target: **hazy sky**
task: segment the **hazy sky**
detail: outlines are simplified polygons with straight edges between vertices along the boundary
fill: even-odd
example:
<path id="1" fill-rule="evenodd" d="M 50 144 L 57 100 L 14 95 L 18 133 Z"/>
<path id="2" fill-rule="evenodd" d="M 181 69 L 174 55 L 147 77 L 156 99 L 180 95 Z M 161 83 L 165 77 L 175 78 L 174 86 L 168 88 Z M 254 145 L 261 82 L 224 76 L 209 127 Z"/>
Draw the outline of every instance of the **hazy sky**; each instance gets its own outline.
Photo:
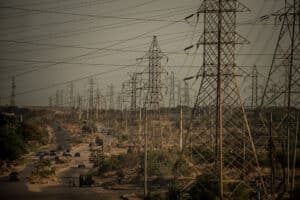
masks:
<path id="1" fill-rule="evenodd" d="M 162 62 L 167 71 L 174 71 L 177 80 L 194 74 L 200 69 L 196 67 L 180 67 L 184 65 L 200 66 L 202 61 L 201 57 L 202 49 L 198 49 L 199 55 L 194 57 L 185 55 L 183 49 L 197 41 L 202 33 L 203 23 L 202 15 L 196 28 L 193 21 L 189 24 L 183 21 L 185 17 L 196 11 L 202 1 L 196 0 L 60 0 L 1 0 L 0 5 L 0 88 L 1 104 L 9 103 L 11 76 L 16 75 L 16 105 L 47 105 L 49 95 L 54 96 L 57 89 L 67 90 L 68 85 L 61 85 L 60 83 L 78 79 L 95 74 L 95 80 L 102 93 L 106 93 L 107 85 L 113 82 L 117 93 L 120 89 L 121 83 L 129 78 L 129 73 L 144 70 L 147 61 L 135 66 L 136 58 L 142 57 L 149 47 L 153 35 L 157 35 L 161 49 L 169 58 L 168 63 Z M 264 25 L 260 22 L 259 17 L 273 12 L 282 7 L 284 0 L 241 0 L 242 3 L 250 8 L 251 12 L 238 13 L 238 32 L 249 40 L 251 44 L 237 47 L 237 65 L 249 66 L 257 65 L 260 73 L 264 75 L 271 61 L 271 57 L 278 34 L 279 27 L 271 25 L 273 20 L 265 21 L 268 25 Z M 74 81 L 75 93 L 85 94 L 88 84 L 88 79 Z M 244 97 L 247 96 L 247 85 L 243 84 Z M 245 67 L 245 71 L 252 69 Z"/>

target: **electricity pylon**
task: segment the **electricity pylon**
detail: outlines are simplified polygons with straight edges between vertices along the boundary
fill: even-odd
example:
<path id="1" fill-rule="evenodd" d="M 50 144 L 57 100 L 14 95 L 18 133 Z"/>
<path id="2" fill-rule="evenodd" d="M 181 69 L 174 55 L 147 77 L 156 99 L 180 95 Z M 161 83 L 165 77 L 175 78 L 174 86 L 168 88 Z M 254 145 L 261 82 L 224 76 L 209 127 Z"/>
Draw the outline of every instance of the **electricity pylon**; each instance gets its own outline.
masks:
<path id="1" fill-rule="evenodd" d="M 153 38 L 152 42 L 148 51 L 144 56 L 144 57 L 137 59 L 138 60 L 148 59 L 149 61 L 149 66 L 147 69 L 146 73 L 148 76 L 148 80 L 145 88 L 147 92 L 145 102 L 145 108 L 146 106 L 148 110 L 158 111 L 162 103 L 163 99 L 162 90 L 163 86 L 162 81 L 162 75 L 164 71 L 161 65 L 161 61 L 163 58 L 167 58 L 166 56 L 161 50 L 159 46 L 158 41 L 156 36 L 153 36 Z"/>
<path id="2" fill-rule="evenodd" d="M 89 95 L 88 107 L 88 111 L 92 117 L 93 114 L 94 108 L 94 79 L 95 78 L 91 77 L 89 83 L 89 91 L 88 89 Z"/>
<path id="3" fill-rule="evenodd" d="M 115 103 L 114 102 L 114 88 L 113 84 L 111 84 L 108 86 L 108 90 L 109 104 L 109 108 L 110 110 L 114 110 Z"/>
<path id="4" fill-rule="evenodd" d="M 218 195 L 220 199 L 231 199 L 235 194 L 240 189 L 255 193 L 256 188 L 254 186 L 256 181 L 260 183 L 264 186 L 262 177 L 260 175 L 258 159 L 252 137 L 236 78 L 235 68 L 236 69 L 235 50 L 236 44 L 243 44 L 248 41 L 236 33 L 236 24 L 237 12 L 241 12 L 250 11 L 244 5 L 236 0 L 204 0 L 196 13 L 197 16 L 204 13 L 204 33 L 200 38 L 196 46 L 203 45 L 203 64 L 198 75 L 197 75 L 200 80 L 200 85 L 192 113 L 192 116 L 185 142 L 185 148 L 193 152 L 192 158 L 195 163 L 194 165 L 200 174 L 208 174 L 211 178 L 210 182 L 217 186 L 218 190 Z"/>
<path id="5" fill-rule="evenodd" d="M 97 86 L 96 95 L 96 116 L 95 116 L 97 121 L 99 121 L 99 116 L 100 106 L 101 100 L 100 102 L 101 93 L 98 87 Z"/>
<path id="6" fill-rule="evenodd" d="M 70 87 L 69 90 L 69 105 L 70 109 L 73 109 L 75 105 L 74 104 L 74 93 L 73 95 L 74 91 L 74 86 L 73 81 L 71 81 L 69 87 Z"/>
<path id="7" fill-rule="evenodd" d="M 59 106 L 62 107 L 63 107 L 64 99 L 64 95 L 63 97 L 64 93 L 64 91 L 62 88 L 60 91 L 59 97 L 60 95 L 59 100 Z"/>
<path id="8" fill-rule="evenodd" d="M 59 90 L 56 90 L 55 103 L 56 108 L 58 108 L 60 101 L 60 99 Z"/>
<path id="9" fill-rule="evenodd" d="M 293 177 L 291 177 L 291 149 L 297 147 L 293 142 L 297 134 L 297 115 L 300 103 L 300 27 L 298 26 L 300 23 L 300 7 L 300 2 L 295 0 L 286 0 L 283 8 L 276 12 L 271 14 L 269 17 L 275 17 L 275 21 L 280 25 L 280 30 L 271 64 L 263 94 L 261 105 L 261 119 L 265 121 L 267 110 L 273 110 L 276 105 L 277 109 L 276 121 L 274 118 L 273 123 L 272 138 L 274 145 L 272 151 L 276 154 L 280 153 L 283 154 L 283 159 L 276 159 L 283 167 L 283 173 L 277 174 L 275 175 L 282 180 L 284 184 L 280 181 L 279 185 L 285 185 L 282 189 L 285 193 L 291 191 L 291 181 Z M 272 181 L 271 185 L 275 184 L 276 180 Z"/>
<path id="10" fill-rule="evenodd" d="M 136 108 L 137 104 L 136 99 L 137 101 L 137 74 L 135 73 L 134 72 L 131 76 L 130 84 L 131 86 L 131 111 L 132 113 L 130 114 L 134 115 L 136 112 Z"/>
<path id="11" fill-rule="evenodd" d="M 49 96 L 48 99 L 48 106 L 50 107 L 54 106 L 52 104 L 52 96 Z"/>
<path id="12" fill-rule="evenodd" d="M 12 76 L 11 91 L 10 102 L 10 106 L 14 107 L 15 105 L 15 88 L 16 90 L 15 76 Z"/>

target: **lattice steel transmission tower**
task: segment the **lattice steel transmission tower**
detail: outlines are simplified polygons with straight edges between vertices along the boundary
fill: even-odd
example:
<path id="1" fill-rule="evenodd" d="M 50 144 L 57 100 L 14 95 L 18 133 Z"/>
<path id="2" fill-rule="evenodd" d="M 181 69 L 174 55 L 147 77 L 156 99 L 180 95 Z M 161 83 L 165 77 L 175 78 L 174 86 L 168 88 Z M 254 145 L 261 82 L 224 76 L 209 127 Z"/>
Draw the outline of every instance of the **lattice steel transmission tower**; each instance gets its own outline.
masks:
<path id="1" fill-rule="evenodd" d="M 69 87 L 70 87 L 69 90 L 69 106 L 72 110 L 73 109 L 75 105 L 74 102 L 74 86 L 73 81 L 71 81 Z"/>
<path id="2" fill-rule="evenodd" d="M 118 94 L 117 96 L 116 103 L 117 107 L 116 105 L 116 110 L 121 111 L 122 111 L 123 103 L 122 105 L 123 99 L 123 95 L 122 94 Z"/>
<path id="3" fill-rule="evenodd" d="M 14 107 L 15 105 L 15 88 L 16 90 L 15 76 L 12 76 L 11 89 L 10 104 L 10 106 Z"/>
<path id="4" fill-rule="evenodd" d="M 48 99 L 48 106 L 51 107 L 53 106 L 52 97 L 53 96 L 49 96 Z"/>
<path id="5" fill-rule="evenodd" d="M 146 90 L 147 92 L 145 102 L 145 108 L 146 106 L 148 110 L 158 111 L 162 103 L 163 99 L 162 90 L 163 86 L 162 81 L 162 75 L 164 72 L 161 65 L 161 61 L 163 58 L 167 58 L 166 56 L 161 50 L 159 46 L 158 41 L 156 36 L 153 36 L 153 38 L 152 42 L 148 51 L 144 56 L 144 57 L 137 59 L 138 60 L 148 59 L 149 61 L 149 66 L 147 69 L 146 73 L 148 76 L 148 81 L 146 85 Z"/>
<path id="6" fill-rule="evenodd" d="M 111 84 L 108 86 L 108 90 L 109 104 L 109 108 L 110 110 L 114 110 L 115 106 L 114 97 L 114 86 L 115 85 Z"/>
<path id="7" fill-rule="evenodd" d="M 131 76 L 130 84 L 131 86 L 131 113 L 132 111 L 131 115 L 134 115 L 136 113 L 137 105 L 137 82 L 138 84 L 137 79 L 137 74 L 135 73 L 134 72 Z"/>
<path id="8" fill-rule="evenodd" d="M 95 112 L 96 116 L 95 115 L 97 122 L 99 119 L 100 106 L 101 100 L 100 102 L 101 94 L 101 93 L 98 87 L 97 86 L 96 95 L 96 114 Z"/>
<path id="9" fill-rule="evenodd" d="M 77 101 L 78 115 L 78 120 L 80 121 L 82 118 L 82 99 L 79 93 L 77 97 Z"/>
<path id="10" fill-rule="evenodd" d="M 62 88 L 60 91 L 59 97 L 60 95 L 59 100 L 59 106 L 62 107 L 63 107 L 64 101 L 64 91 Z"/>
<path id="11" fill-rule="evenodd" d="M 94 78 L 92 77 L 89 82 L 89 92 L 88 90 L 89 94 L 89 99 L 88 108 L 91 112 L 93 110 L 94 106 Z"/>
<path id="12" fill-rule="evenodd" d="M 284 160 L 280 159 L 276 159 L 284 169 L 282 173 L 276 174 L 276 176 L 280 176 L 284 181 L 284 186 L 283 190 L 288 192 L 294 189 L 292 184 L 293 176 L 291 172 L 292 164 L 292 154 L 295 158 L 296 154 L 290 152 L 295 152 L 297 148 L 297 144 L 295 144 L 295 138 L 297 134 L 297 115 L 299 114 L 300 96 L 300 13 L 300 2 L 296 0 L 286 0 L 283 8 L 276 12 L 271 14 L 269 17 L 275 17 L 275 21 L 280 25 L 280 30 L 271 65 L 268 75 L 261 102 L 262 120 L 265 121 L 268 110 L 274 110 L 274 106 L 276 106 L 277 117 L 281 120 L 273 120 L 272 137 L 274 144 L 272 151 L 283 154 Z M 271 184 L 272 185 L 276 184 L 274 178 Z"/>
<path id="13" fill-rule="evenodd" d="M 235 53 L 236 45 L 248 42 L 236 32 L 236 26 L 237 12 L 244 12 L 250 10 L 237 0 L 204 0 L 201 5 L 196 14 L 198 17 L 202 12 L 204 16 L 204 33 L 200 38 L 196 46 L 203 45 L 203 64 L 199 73 L 200 85 L 192 113 L 192 119 L 189 126 L 185 144 L 185 148 L 193 152 L 192 159 L 195 159 L 195 167 L 200 174 L 209 174 L 212 183 L 217 185 L 218 191 L 218 195 L 220 199 L 232 199 L 236 192 L 240 189 L 255 193 L 256 188 L 254 186 L 257 178 L 263 187 L 263 180 L 259 173 L 259 166 L 255 148 L 245 112 L 243 102 L 240 96 L 239 87 L 237 83 L 235 71 L 236 67 Z"/>
<path id="14" fill-rule="evenodd" d="M 60 100 L 60 97 L 59 90 L 56 90 L 55 100 L 55 104 L 56 108 L 58 108 Z"/>

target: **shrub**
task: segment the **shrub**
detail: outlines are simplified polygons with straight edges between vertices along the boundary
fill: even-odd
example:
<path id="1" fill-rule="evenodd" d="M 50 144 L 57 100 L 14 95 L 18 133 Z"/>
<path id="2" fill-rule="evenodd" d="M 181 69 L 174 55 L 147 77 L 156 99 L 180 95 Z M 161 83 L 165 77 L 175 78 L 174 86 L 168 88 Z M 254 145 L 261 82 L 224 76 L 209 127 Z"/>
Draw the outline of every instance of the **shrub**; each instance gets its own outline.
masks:
<path id="1" fill-rule="evenodd" d="M 6 125 L 1 127 L 0 128 L 0 159 L 2 160 L 6 160 L 6 159 L 10 160 L 14 160 L 20 158 L 24 151 L 24 144 L 22 140 L 18 134 L 16 133 L 16 129 L 9 127 Z"/>

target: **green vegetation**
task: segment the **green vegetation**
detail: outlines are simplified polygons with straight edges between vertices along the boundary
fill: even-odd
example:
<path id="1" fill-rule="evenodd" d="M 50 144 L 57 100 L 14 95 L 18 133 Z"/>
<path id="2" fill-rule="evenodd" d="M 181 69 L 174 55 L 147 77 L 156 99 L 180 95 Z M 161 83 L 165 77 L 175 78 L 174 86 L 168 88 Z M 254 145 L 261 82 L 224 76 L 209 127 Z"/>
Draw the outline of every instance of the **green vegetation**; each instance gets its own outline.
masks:
<path id="1" fill-rule="evenodd" d="M 170 176 L 178 174 L 187 175 L 188 175 L 190 171 L 188 169 L 188 163 L 184 160 L 179 160 L 179 156 L 177 151 L 173 150 L 164 151 L 158 150 L 154 151 L 152 151 L 148 152 L 148 172 L 149 176 Z M 141 169 L 143 169 L 144 164 L 142 161 L 141 165 Z M 142 160 L 144 159 L 144 155 L 142 155 Z"/>
<path id="2" fill-rule="evenodd" d="M 3 160 L 13 160 L 17 159 L 21 156 L 24 151 L 24 147 L 25 147 L 24 143 L 18 133 L 18 129 L 15 127 L 10 127 L 7 125 L 2 125 L 0 128 L 0 159 Z"/>
<path id="3" fill-rule="evenodd" d="M 1 114 L 0 119 L 0 160 L 14 160 L 18 159 L 25 153 L 25 149 L 32 148 L 31 142 L 36 142 L 40 144 L 46 144 L 48 140 L 48 134 L 44 129 L 39 122 L 31 120 L 27 120 L 21 123 L 13 114 Z"/>
<path id="4" fill-rule="evenodd" d="M 82 128 L 82 132 L 85 133 L 92 133 L 97 131 L 97 128 L 95 122 L 90 121 L 86 122 L 86 120 L 83 124 Z"/>
<path id="5" fill-rule="evenodd" d="M 51 164 L 50 160 L 46 159 L 48 160 L 43 160 L 37 163 L 37 165 L 35 167 L 34 172 L 33 170 L 32 175 L 35 175 L 39 176 L 43 178 L 48 178 L 54 175 L 55 175 L 55 168 L 51 166 Z"/>

